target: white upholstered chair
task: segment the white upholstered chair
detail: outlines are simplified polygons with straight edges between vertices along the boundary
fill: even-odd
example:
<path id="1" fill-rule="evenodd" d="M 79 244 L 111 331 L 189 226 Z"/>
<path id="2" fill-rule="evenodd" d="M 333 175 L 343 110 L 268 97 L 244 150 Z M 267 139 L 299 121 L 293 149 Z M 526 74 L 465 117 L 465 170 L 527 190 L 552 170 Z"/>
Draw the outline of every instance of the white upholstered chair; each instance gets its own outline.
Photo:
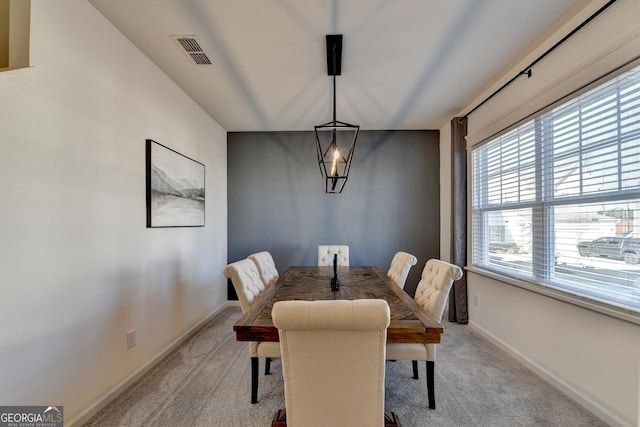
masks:
<path id="1" fill-rule="evenodd" d="M 285 387 L 286 425 L 294 427 L 325 426 L 357 427 L 364 426 L 384 426 L 385 374 L 385 354 L 386 330 L 390 321 L 390 310 L 385 300 L 360 299 L 351 301 L 343 300 L 308 301 L 276 301 L 272 310 L 273 323 L 278 328 L 282 356 L 282 365 Z"/>
<path id="2" fill-rule="evenodd" d="M 227 265 L 224 270 L 224 275 L 231 280 L 240 302 L 243 313 L 246 313 L 256 300 L 264 292 L 265 288 L 264 284 L 260 277 L 256 264 L 251 259 L 245 259 Z M 280 348 L 278 342 L 249 342 L 249 350 L 251 361 L 251 403 L 256 403 L 257 401 L 259 358 L 266 358 L 265 371 L 265 375 L 269 375 L 269 363 L 271 358 L 280 357 Z"/>
<path id="3" fill-rule="evenodd" d="M 279 274 L 272 256 L 268 251 L 264 251 L 255 253 L 248 256 L 248 258 L 255 262 L 256 265 L 261 278 L 264 284 L 267 289 L 277 281 L 279 277 Z"/>
<path id="4" fill-rule="evenodd" d="M 318 266 L 333 266 L 334 253 L 338 255 L 337 262 L 337 266 L 349 266 L 349 246 L 345 245 L 318 245 Z"/>
<path id="5" fill-rule="evenodd" d="M 460 267 L 437 259 L 430 259 L 426 263 L 420 280 L 417 286 L 414 298 L 417 304 L 430 313 L 439 321 L 441 321 L 448 296 L 453 282 L 460 279 L 463 273 Z M 426 377 L 429 408 L 435 409 L 434 376 L 434 367 L 436 356 L 436 344 L 395 343 L 387 344 L 387 360 L 412 360 L 414 378 L 418 379 L 418 369 L 417 360 L 426 360 Z"/>
<path id="6" fill-rule="evenodd" d="M 417 258 L 413 255 L 406 252 L 399 251 L 394 256 L 387 274 L 392 281 L 401 288 L 404 288 L 405 283 L 409 272 L 412 266 L 414 266 L 417 262 Z"/>

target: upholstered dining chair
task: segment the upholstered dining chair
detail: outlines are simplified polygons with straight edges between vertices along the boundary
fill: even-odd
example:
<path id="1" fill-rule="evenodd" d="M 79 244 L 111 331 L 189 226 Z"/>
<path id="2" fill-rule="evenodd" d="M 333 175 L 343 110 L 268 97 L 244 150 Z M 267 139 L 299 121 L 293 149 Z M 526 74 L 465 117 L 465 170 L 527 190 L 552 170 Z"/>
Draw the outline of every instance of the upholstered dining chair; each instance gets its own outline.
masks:
<path id="1" fill-rule="evenodd" d="M 244 259 L 227 265 L 224 269 L 224 275 L 231 280 L 240 302 L 243 313 L 246 313 L 256 300 L 264 292 L 265 288 L 264 284 L 259 274 L 256 264 L 251 259 Z M 266 358 L 265 367 L 265 375 L 270 374 L 270 362 L 271 358 L 280 357 L 280 348 L 278 342 L 249 342 L 249 350 L 251 361 L 251 403 L 257 403 L 259 358 Z"/>
<path id="2" fill-rule="evenodd" d="M 280 301 L 275 303 L 272 310 L 273 323 L 278 329 L 282 356 L 282 365 L 285 387 L 286 425 L 294 427 L 335 426 L 384 426 L 385 376 L 385 353 L 386 331 L 390 321 L 390 310 L 386 301 L 375 299 L 358 299 L 360 300 Z"/>
<path id="3" fill-rule="evenodd" d="M 417 262 L 417 258 L 413 255 L 406 252 L 399 251 L 394 256 L 387 274 L 392 281 L 401 288 L 404 288 L 405 283 L 409 272 L 412 266 L 414 266 Z"/>
<path id="4" fill-rule="evenodd" d="M 337 266 L 349 266 L 349 246 L 345 245 L 318 245 L 318 266 L 333 266 L 334 255 L 337 254 Z"/>
<path id="5" fill-rule="evenodd" d="M 441 321 L 444 310 L 451 287 L 454 281 L 459 280 L 463 274 L 462 270 L 458 266 L 436 259 L 430 259 L 426 263 L 416 290 L 414 298 L 417 304 L 430 313 L 439 321 Z M 418 360 L 426 360 L 426 377 L 429 408 L 435 409 L 434 376 L 434 368 L 436 356 L 436 344 L 396 343 L 387 344 L 387 360 L 412 360 L 414 379 L 418 379 Z"/>
<path id="6" fill-rule="evenodd" d="M 277 281 L 279 277 L 279 274 L 272 256 L 268 251 L 263 251 L 261 252 L 255 253 L 248 256 L 248 258 L 255 262 L 256 265 L 261 278 L 264 284 L 266 289 L 267 289 Z"/>

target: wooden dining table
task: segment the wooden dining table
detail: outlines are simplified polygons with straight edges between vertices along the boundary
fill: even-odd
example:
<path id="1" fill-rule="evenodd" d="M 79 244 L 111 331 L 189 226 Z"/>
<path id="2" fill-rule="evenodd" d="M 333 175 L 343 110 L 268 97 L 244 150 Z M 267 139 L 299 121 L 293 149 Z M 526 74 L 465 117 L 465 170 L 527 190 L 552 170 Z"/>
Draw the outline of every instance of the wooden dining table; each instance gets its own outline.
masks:
<path id="1" fill-rule="evenodd" d="M 265 291 L 252 306 L 233 326 L 238 341 L 279 341 L 278 330 L 273 324 L 271 311 L 275 302 L 289 300 L 330 300 L 385 299 L 390 307 L 390 324 L 387 330 L 387 343 L 439 343 L 444 329 L 435 317 L 425 311 L 402 289 L 392 282 L 387 275 L 374 266 L 337 266 L 337 276 L 341 283 L 340 291 L 331 291 L 331 279 L 334 274 L 333 267 L 295 266 L 287 269 L 277 282 Z"/>

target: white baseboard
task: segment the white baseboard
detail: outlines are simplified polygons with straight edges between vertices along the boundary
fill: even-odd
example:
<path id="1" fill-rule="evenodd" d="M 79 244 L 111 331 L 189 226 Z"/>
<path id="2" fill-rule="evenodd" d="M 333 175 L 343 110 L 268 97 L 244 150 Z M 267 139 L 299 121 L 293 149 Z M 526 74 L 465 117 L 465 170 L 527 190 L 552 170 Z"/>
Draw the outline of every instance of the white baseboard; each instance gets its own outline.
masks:
<path id="1" fill-rule="evenodd" d="M 467 325 L 486 339 L 525 365 L 526 367 L 566 395 L 571 399 L 598 417 L 612 427 L 632 427 L 632 425 L 627 423 L 614 413 L 591 400 L 580 391 L 553 375 L 548 371 L 506 343 L 496 337 L 472 321 Z"/>
<path id="2" fill-rule="evenodd" d="M 81 426 L 89 420 L 102 409 L 110 403 L 131 385 L 146 373 L 171 352 L 177 348 L 202 326 L 226 307 L 240 306 L 238 301 L 227 301 L 207 316 L 184 333 L 123 381 L 98 399 L 86 409 L 69 422 L 65 422 L 65 426 L 72 427 L 77 427 Z"/>

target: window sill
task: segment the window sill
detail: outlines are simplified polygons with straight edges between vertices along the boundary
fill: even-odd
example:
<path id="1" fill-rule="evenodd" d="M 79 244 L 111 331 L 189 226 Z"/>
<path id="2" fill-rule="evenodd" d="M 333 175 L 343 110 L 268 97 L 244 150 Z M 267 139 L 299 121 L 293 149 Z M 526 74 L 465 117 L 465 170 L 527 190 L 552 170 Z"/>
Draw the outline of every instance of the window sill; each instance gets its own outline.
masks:
<path id="1" fill-rule="evenodd" d="M 8 70 L 0 70 L 0 92 L 8 91 L 17 89 L 28 86 L 30 82 L 33 71 L 33 67 L 26 67 L 28 68 L 23 68 Z"/>
<path id="2" fill-rule="evenodd" d="M 559 288 L 505 275 L 475 266 L 467 266 L 466 270 L 500 282 L 505 284 L 514 286 L 571 304 L 596 312 L 610 316 L 633 324 L 640 325 L 640 312 L 634 311 L 630 309 L 607 302 L 588 297 Z"/>

